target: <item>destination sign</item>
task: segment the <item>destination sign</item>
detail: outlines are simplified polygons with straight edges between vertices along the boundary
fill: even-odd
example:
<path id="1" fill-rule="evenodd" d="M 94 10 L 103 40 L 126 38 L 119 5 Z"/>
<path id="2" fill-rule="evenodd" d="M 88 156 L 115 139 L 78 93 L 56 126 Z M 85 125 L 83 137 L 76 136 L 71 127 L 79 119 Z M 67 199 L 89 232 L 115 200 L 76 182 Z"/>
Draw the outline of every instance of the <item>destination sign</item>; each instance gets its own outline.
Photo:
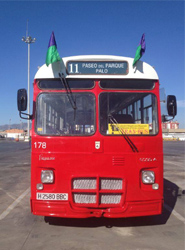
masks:
<path id="1" fill-rule="evenodd" d="M 94 75 L 98 74 L 109 75 L 126 75 L 128 72 L 128 62 L 124 61 L 80 61 L 69 61 L 67 64 L 67 74 L 73 75 L 76 74 L 88 75 L 90 74 Z"/>
<path id="2" fill-rule="evenodd" d="M 112 124 L 108 124 L 108 130 L 109 134 L 114 134 L 112 135 L 117 134 L 115 135 L 120 134 L 129 134 L 133 135 L 140 134 L 149 134 L 149 124 L 115 124 L 117 125 Z"/>

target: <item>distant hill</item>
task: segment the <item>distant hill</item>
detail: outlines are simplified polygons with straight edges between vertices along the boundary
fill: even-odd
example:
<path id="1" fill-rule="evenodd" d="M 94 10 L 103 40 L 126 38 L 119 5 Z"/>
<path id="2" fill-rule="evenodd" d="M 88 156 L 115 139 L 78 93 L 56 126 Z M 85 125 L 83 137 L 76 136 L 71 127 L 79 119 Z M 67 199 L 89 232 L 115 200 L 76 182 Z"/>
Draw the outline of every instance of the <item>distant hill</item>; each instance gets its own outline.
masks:
<path id="1" fill-rule="evenodd" d="M 27 123 L 21 123 L 17 124 L 10 124 L 0 125 L 0 131 L 8 130 L 9 129 L 21 129 L 26 130 L 27 128 Z"/>

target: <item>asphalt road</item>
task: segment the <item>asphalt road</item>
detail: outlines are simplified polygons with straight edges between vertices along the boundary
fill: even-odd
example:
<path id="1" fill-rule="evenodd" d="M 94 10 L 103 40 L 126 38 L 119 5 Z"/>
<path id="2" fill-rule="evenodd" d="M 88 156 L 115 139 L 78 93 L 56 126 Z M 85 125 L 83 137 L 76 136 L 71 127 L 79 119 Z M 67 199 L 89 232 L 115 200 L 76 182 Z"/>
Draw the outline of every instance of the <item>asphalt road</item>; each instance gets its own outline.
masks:
<path id="1" fill-rule="evenodd" d="M 68 219 L 41 217 L 35 216 L 30 213 L 29 197 L 30 187 L 30 151 L 28 143 L 22 142 L 10 142 L 0 141 L 0 249 L 5 250 L 49 250 L 53 249 L 58 250 L 115 250 L 124 249 L 133 250 L 168 250 L 185 250 L 185 242 L 184 238 L 185 232 L 185 196 L 184 192 L 185 188 L 185 142 L 164 142 L 164 193 L 165 205 L 162 215 L 136 218 L 116 219 L 97 218 L 85 219 Z"/>

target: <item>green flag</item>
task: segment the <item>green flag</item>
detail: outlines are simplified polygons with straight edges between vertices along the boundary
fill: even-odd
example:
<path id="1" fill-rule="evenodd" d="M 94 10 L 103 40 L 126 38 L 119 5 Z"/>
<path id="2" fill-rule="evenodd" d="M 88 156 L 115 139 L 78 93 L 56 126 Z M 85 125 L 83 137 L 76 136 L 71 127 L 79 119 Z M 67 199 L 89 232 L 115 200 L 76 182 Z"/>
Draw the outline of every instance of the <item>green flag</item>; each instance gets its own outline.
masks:
<path id="1" fill-rule="evenodd" d="M 142 56 L 145 52 L 146 47 L 145 40 L 145 34 L 143 34 L 139 45 L 137 48 L 135 56 L 133 63 L 133 67 L 136 63 Z"/>
<path id="2" fill-rule="evenodd" d="M 57 50 L 57 45 L 55 39 L 54 32 L 52 32 L 52 35 L 51 35 L 48 47 L 48 49 L 46 57 L 46 64 L 48 67 L 48 65 L 61 60 L 61 59 Z"/>

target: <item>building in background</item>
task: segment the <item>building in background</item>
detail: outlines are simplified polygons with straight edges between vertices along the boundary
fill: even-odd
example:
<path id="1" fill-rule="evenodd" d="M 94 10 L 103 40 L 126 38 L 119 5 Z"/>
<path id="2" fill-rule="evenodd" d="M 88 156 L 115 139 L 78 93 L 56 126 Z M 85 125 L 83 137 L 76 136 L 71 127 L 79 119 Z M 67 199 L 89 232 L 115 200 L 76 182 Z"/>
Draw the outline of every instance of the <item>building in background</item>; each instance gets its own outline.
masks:
<path id="1" fill-rule="evenodd" d="M 185 141 L 185 129 L 179 129 L 179 123 L 176 121 L 168 121 L 170 122 L 166 122 L 162 123 L 163 139 L 166 140 L 174 140 Z"/>
<path id="2" fill-rule="evenodd" d="M 179 123 L 176 121 L 170 121 L 168 122 L 163 122 L 162 125 L 162 129 L 179 129 Z"/>
<path id="3" fill-rule="evenodd" d="M 6 135 L 6 138 L 19 139 L 24 139 L 25 135 L 25 131 L 20 129 L 8 129 L 10 130 L 6 130 L 4 131 Z"/>

